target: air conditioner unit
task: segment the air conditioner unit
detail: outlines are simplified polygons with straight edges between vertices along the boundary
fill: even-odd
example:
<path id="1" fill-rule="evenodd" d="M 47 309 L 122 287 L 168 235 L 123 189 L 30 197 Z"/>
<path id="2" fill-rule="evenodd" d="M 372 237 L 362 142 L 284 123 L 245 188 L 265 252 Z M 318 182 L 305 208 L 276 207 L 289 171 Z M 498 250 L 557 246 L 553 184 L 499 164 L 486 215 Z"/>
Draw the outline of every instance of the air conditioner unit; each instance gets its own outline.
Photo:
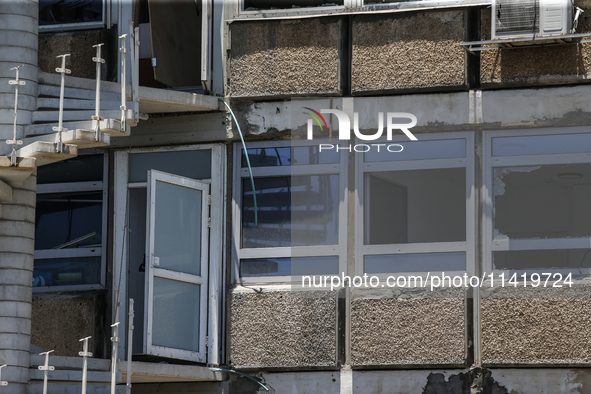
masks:
<path id="1" fill-rule="evenodd" d="M 492 39 L 506 39 L 529 38 L 534 39 L 571 34 L 573 15 L 573 7 L 572 0 L 493 0 L 492 11 Z"/>

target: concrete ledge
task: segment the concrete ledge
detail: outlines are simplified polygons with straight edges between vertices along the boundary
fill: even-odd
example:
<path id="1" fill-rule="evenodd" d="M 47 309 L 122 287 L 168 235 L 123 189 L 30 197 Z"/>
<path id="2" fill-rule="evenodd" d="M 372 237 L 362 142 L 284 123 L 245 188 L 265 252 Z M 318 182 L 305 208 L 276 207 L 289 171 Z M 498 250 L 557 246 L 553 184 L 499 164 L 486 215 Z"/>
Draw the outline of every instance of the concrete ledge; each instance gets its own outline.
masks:
<path id="1" fill-rule="evenodd" d="M 137 362 L 132 362 L 132 383 L 148 383 L 171 382 L 208 381 L 223 381 L 223 372 L 213 372 L 211 368 L 198 366 L 178 365 L 157 363 Z M 118 364 L 118 370 L 122 376 L 122 381 L 126 381 L 127 377 L 127 365 L 125 361 Z"/>

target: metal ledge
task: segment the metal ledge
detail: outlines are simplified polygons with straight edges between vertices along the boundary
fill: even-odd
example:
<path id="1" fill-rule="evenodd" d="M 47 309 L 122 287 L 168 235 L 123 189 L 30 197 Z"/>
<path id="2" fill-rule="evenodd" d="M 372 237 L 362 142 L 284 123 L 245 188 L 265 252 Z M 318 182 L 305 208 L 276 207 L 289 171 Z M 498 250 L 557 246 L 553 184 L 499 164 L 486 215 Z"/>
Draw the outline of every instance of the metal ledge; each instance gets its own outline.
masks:
<path id="1" fill-rule="evenodd" d="M 528 48 L 542 46 L 548 46 L 576 44 L 591 42 L 591 33 L 583 33 L 581 34 L 573 34 L 556 36 L 542 37 L 537 36 L 506 39 L 501 39 L 482 41 L 463 42 L 459 44 L 469 52 L 477 52 L 489 50 L 505 49 Z"/>

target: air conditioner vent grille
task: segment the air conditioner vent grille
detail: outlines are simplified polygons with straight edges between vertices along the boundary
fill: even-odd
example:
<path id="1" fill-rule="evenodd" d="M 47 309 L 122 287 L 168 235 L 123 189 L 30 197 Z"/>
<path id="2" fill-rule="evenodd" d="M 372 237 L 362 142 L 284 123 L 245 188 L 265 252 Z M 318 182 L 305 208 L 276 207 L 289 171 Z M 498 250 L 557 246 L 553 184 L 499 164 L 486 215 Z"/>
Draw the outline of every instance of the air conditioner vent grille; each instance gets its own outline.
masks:
<path id="1" fill-rule="evenodd" d="M 539 29 L 539 0 L 496 0 L 495 16 L 496 32 L 499 33 L 537 33 Z"/>

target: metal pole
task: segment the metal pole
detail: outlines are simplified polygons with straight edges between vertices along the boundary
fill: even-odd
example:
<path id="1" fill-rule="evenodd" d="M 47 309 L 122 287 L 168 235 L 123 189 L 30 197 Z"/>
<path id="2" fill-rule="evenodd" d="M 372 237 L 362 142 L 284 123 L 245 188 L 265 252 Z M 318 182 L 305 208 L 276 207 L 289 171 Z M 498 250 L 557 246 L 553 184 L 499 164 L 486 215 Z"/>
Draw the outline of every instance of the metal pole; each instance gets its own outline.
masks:
<path id="1" fill-rule="evenodd" d="M 87 357 L 92 357 L 92 353 L 88 351 L 88 340 L 92 337 L 90 336 L 79 340 L 80 341 L 84 341 L 84 345 L 83 350 L 82 352 L 79 352 L 79 355 L 83 357 L 83 365 L 82 386 L 82 394 L 86 394 L 87 380 Z"/>
<path id="2" fill-rule="evenodd" d="M 1 378 L 1 372 L 2 368 L 6 367 L 8 365 L 6 364 L 0 366 L 0 386 L 7 386 L 8 384 L 8 382 L 6 381 L 2 381 Z"/>
<path id="3" fill-rule="evenodd" d="M 95 115 L 91 118 L 96 122 L 95 127 L 95 140 L 99 141 L 100 123 L 102 119 L 100 116 L 100 95 L 101 73 L 101 64 L 105 63 L 105 60 L 101 58 L 101 47 L 105 44 L 103 43 L 92 46 L 98 49 L 97 50 L 96 57 L 91 58 L 96 64 L 96 82 L 95 105 Z"/>
<path id="4" fill-rule="evenodd" d="M 65 87 L 65 74 L 71 74 L 71 70 L 65 68 L 66 62 L 66 57 L 70 56 L 70 54 L 58 55 L 57 58 L 62 58 L 62 68 L 56 68 L 56 72 L 61 74 L 60 99 L 58 121 L 58 127 L 53 127 L 53 130 L 58 132 L 57 152 L 63 152 L 62 132 L 67 130 L 63 128 L 63 106 Z"/>
<path id="5" fill-rule="evenodd" d="M 126 56 L 127 52 L 126 45 L 126 40 L 127 34 L 123 34 L 118 38 L 122 40 L 122 45 L 120 49 L 121 55 L 121 108 L 121 130 L 124 134 L 126 130 L 126 109 L 127 111 L 126 102 Z"/>
<path id="6" fill-rule="evenodd" d="M 47 394 L 47 393 L 48 371 L 52 370 L 51 371 L 55 370 L 55 366 L 49 366 L 48 362 L 49 354 L 53 352 L 54 350 L 49 351 L 40 353 L 40 355 L 45 355 L 45 361 L 44 366 L 38 366 L 38 369 L 44 371 L 43 394 Z"/>
<path id="7" fill-rule="evenodd" d="M 5 141 L 7 144 L 12 145 L 11 162 L 11 166 L 17 166 L 16 145 L 23 145 L 23 140 L 17 140 L 17 118 L 18 102 L 18 98 L 19 86 L 23 86 L 27 83 L 24 81 L 19 81 L 19 70 L 25 65 L 21 65 L 10 69 L 16 71 L 16 80 L 9 80 L 9 85 L 15 85 L 15 97 L 14 116 L 13 135 L 13 139 Z"/>
<path id="8" fill-rule="evenodd" d="M 134 301 L 131 297 L 129 300 L 128 327 L 128 339 L 127 337 L 128 344 L 127 367 L 127 393 L 131 394 L 132 382 L 131 384 L 132 370 L 132 359 L 133 339 L 133 335 L 134 327 L 133 323 L 134 317 Z"/>
<path id="9" fill-rule="evenodd" d="M 112 354 L 112 359 L 111 382 L 111 394 L 115 394 L 116 390 L 116 384 L 117 362 L 117 351 L 119 339 L 118 336 L 118 326 L 121 323 L 117 322 L 110 326 L 113 327 L 113 337 L 110 338 L 113 343 Z"/>

